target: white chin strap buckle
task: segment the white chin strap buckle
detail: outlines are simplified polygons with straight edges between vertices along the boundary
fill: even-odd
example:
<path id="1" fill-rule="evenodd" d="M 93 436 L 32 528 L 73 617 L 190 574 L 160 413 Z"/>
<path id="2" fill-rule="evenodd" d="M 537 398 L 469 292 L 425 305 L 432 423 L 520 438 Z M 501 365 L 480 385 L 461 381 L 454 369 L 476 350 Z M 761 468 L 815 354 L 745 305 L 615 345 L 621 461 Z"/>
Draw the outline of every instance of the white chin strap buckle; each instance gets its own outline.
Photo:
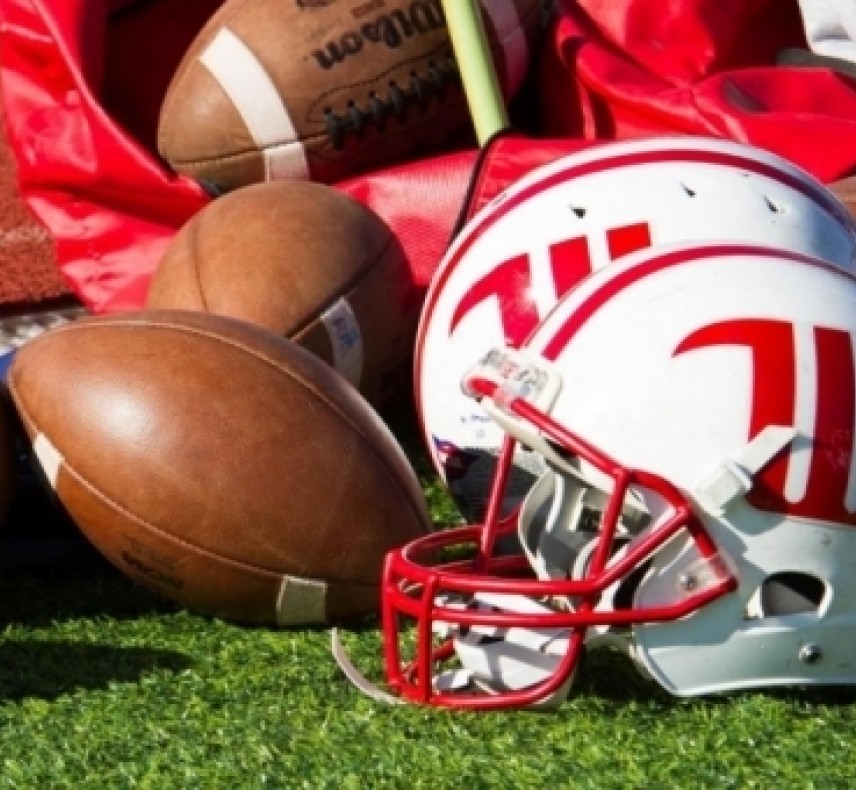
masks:
<path id="1" fill-rule="evenodd" d="M 790 426 L 769 425 L 744 447 L 736 459 L 725 459 L 704 481 L 695 488 L 695 495 L 698 503 L 709 515 L 722 516 L 732 501 L 747 494 L 752 488 L 754 476 L 760 471 L 794 439 L 797 433 L 796 429 Z"/>

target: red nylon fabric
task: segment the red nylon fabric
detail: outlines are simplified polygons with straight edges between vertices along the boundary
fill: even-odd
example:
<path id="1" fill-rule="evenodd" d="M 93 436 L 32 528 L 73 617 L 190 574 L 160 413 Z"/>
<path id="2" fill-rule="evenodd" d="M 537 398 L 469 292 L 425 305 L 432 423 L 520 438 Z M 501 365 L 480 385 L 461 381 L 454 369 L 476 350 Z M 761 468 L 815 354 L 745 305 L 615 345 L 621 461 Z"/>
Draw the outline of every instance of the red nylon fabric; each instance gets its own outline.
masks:
<path id="1" fill-rule="evenodd" d="M 154 152 L 154 136 L 160 100 L 183 48 L 220 0 L 143 0 L 112 16 L 108 0 L 0 0 L 0 94 L 8 119 L 10 141 L 18 161 L 19 192 L 54 239 L 58 265 L 75 292 L 93 313 L 141 308 L 156 264 L 179 227 L 210 200 L 195 183 L 171 172 Z M 476 150 L 446 154 L 345 182 L 340 187 L 377 211 L 392 226 L 408 253 L 417 283 L 426 284 L 445 247 L 464 198 Z"/>
<path id="2" fill-rule="evenodd" d="M 106 8 L 100 1 L 68 0 L 50 3 L 45 0 L 1 0 L 0 9 L 2 28 L 2 87 L 10 141 L 17 155 L 19 188 L 23 197 L 54 237 L 58 264 L 82 301 L 94 312 L 138 307 L 154 262 L 178 227 L 207 201 L 199 187 L 171 174 L 105 112 L 97 92 L 103 76 L 103 39 Z"/>
<path id="3" fill-rule="evenodd" d="M 619 139 L 666 133 L 707 134 L 758 145 L 786 157 L 827 183 L 856 171 L 856 81 L 829 69 L 777 65 L 776 57 L 785 48 L 807 46 L 796 0 L 557 0 L 561 13 L 544 50 L 540 71 L 541 108 L 540 131 L 546 136 L 592 139 Z"/>
<path id="4" fill-rule="evenodd" d="M 335 186 L 370 207 L 385 219 L 401 242 L 409 262 L 414 282 L 419 286 L 427 286 L 450 240 L 466 194 L 478 153 L 473 149 L 438 155 L 425 160 L 408 163 L 348 180 Z"/>
<path id="5" fill-rule="evenodd" d="M 542 162 L 596 141 L 669 133 L 710 134 L 759 145 L 787 157 L 826 182 L 856 172 L 856 81 L 828 69 L 778 66 L 775 59 L 781 48 L 806 46 L 796 0 L 557 0 L 559 13 L 539 51 L 523 127 L 531 138 L 503 136 L 480 156 L 475 150 L 448 152 L 364 176 L 336 185 L 377 211 L 400 237 L 418 283 L 427 285 L 456 226 L 510 181 Z M 58 267 L 77 295 L 94 313 L 141 307 L 159 257 L 180 226 L 210 200 L 196 184 L 171 172 L 154 151 L 155 117 L 167 82 L 186 45 L 220 0 L 0 0 L 0 94 L 17 163 L 20 194 L 53 238 Z"/>

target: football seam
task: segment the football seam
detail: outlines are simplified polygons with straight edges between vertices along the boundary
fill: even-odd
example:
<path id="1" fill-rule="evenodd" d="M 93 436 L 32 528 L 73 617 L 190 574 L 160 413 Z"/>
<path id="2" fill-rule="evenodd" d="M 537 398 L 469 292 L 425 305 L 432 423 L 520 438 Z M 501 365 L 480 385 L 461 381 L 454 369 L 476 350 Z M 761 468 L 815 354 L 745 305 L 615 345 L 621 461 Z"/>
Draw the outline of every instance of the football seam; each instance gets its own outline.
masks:
<path id="1" fill-rule="evenodd" d="M 242 148 L 214 155 L 185 158 L 170 154 L 169 159 L 171 166 L 187 170 L 218 164 L 240 163 L 244 160 L 252 160 L 264 153 L 270 153 L 293 146 L 300 146 L 306 148 L 313 148 L 312 154 L 323 159 L 324 143 L 331 142 L 331 136 L 326 129 L 322 131 L 306 132 L 303 136 L 292 139 L 285 139 L 264 145 L 254 146 L 251 140 Z M 398 121 L 399 130 L 385 132 L 384 141 L 388 142 L 391 137 L 404 137 L 411 134 L 412 130 L 392 112 L 383 120 Z M 445 104 L 460 103 L 461 109 L 466 106 L 460 101 L 464 98 L 462 92 L 456 88 L 459 82 L 451 82 L 448 89 L 456 91 L 453 97 L 444 99 Z M 359 137 L 365 130 L 348 129 L 346 137 Z M 420 108 L 418 101 L 412 100 L 405 112 L 412 106 L 425 112 L 427 108 Z M 337 155 L 343 149 L 332 146 Z M 321 120 L 311 122 L 321 127 Z M 462 115 L 463 121 L 467 120 L 467 115 Z M 373 128 L 380 128 L 380 124 L 376 124 Z M 378 144 L 384 142 L 379 139 Z"/>
<path id="2" fill-rule="evenodd" d="M 328 309 L 332 304 L 341 299 L 347 300 L 358 288 L 364 278 L 373 274 L 386 260 L 396 241 L 391 232 L 387 232 L 383 243 L 369 260 L 337 289 L 329 295 L 328 301 L 321 307 L 321 311 Z M 189 232 L 189 245 L 191 249 L 192 267 L 192 275 L 203 311 L 213 314 L 220 312 L 211 307 L 204 284 L 204 278 L 198 262 L 204 258 L 198 245 L 197 241 L 201 233 L 201 223 L 192 223 Z M 320 314 L 307 314 L 290 332 L 292 340 L 306 331 L 319 320 Z"/>
<path id="3" fill-rule="evenodd" d="M 342 136 L 358 135 L 362 132 L 361 122 L 366 121 L 379 127 L 388 120 L 406 123 L 402 119 L 413 106 L 422 110 L 434 100 L 449 101 L 445 95 L 447 91 L 454 90 L 456 99 L 461 96 L 459 67 L 451 53 L 441 57 L 442 50 L 450 51 L 450 41 L 446 39 L 427 53 L 400 61 L 385 70 L 353 84 L 330 89 L 320 95 L 309 107 L 303 117 L 307 123 L 319 127 L 321 131 L 308 132 L 292 139 L 283 139 L 261 146 L 252 146 L 252 141 L 247 143 L 247 147 L 210 157 L 184 158 L 170 154 L 169 158 L 173 166 L 192 167 L 196 164 L 205 164 L 233 162 L 248 156 L 252 157 L 263 151 L 270 152 L 282 147 L 325 141 L 329 141 L 337 151 L 344 147 L 344 143 L 338 141 L 340 126 Z M 364 109 L 352 100 L 347 100 L 338 112 L 326 107 L 316 119 L 312 117 L 314 109 L 334 94 L 352 92 L 381 80 L 387 75 L 432 56 L 447 62 L 451 67 L 446 70 L 438 68 L 443 84 L 435 87 L 436 80 L 432 79 L 429 72 L 420 73 L 418 69 L 411 69 L 411 85 L 407 88 L 399 88 L 405 106 L 400 116 L 396 111 L 395 100 L 390 98 L 377 100 L 385 107 L 382 119 L 378 120 L 371 109 Z M 422 84 L 430 86 L 428 99 L 420 98 L 418 89 L 412 89 L 414 75 Z M 355 123 L 349 112 L 352 108 L 360 115 L 360 123 Z M 166 141 L 159 136 L 158 148 L 164 150 Z M 371 93 L 366 99 L 370 102 L 372 97 Z M 165 104 L 164 111 L 168 113 L 169 109 Z M 331 131 L 331 123 L 336 130 Z"/>
<path id="4" fill-rule="evenodd" d="M 403 118 L 413 105 L 425 112 L 428 105 L 439 97 L 441 101 L 450 87 L 460 85 L 459 66 L 452 50 L 451 42 L 447 39 L 421 54 L 407 58 L 353 85 L 328 89 L 308 107 L 304 115 L 304 122 L 321 128 L 320 132 L 307 132 L 259 146 L 248 140 L 246 147 L 237 147 L 228 152 L 187 157 L 171 154 L 167 157 L 172 167 L 198 178 L 197 168 L 205 170 L 213 166 L 254 164 L 259 154 L 271 154 L 288 146 L 317 147 L 320 142 L 322 151 L 316 152 L 323 159 L 323 142 L 328 141 L 334 151 L 344 150 L 348 136 L 359 135 L 369 126 L 381 128 L 388 122 L 407 124 Z M 344 94 L 382 80 L 391 73 L 423 62 L 433 56 L 445 62 L 434 70 L 416 69 L 411 72 L 413 79 L 407 88 L 399 88 L 401 100 L 388 94 L 381 99 L 382 92 L 373 92 L 363 101 L 345 101 L 344 106 L 330 107 L 318 117 L 316 108 L 335 93 Z M 528 41 L 541 16 L 540 2 L 533 2 L 522 9 L 516 0 L 509 0 L 516 9 L 517 27 L 498 29 L 489 9 L 481 9 L 492 48 L 506 54 L 507 43 L 522 34 Z M 204 47 L 201 43 L 188 50 L 177 70 L 182 75 L 170 89 L 161 107 L 161 120 L 171 113 L 178 94 L 194 68 L 199 66 Z M 204 25 L 212 31 L 229 30 L 244 42 L 246 30 L 240 35 L 232 29 L 235 21 L 252 3 L 231 1 L 216 12 Z M 281 89 L 274 80 L 277 71 L 262 60 L 258 53 L 251 49 L 260 66 L 266 71 L 284 101 Z M 168 146 L 163 127 L 160 122 L 156 146 L 163 153 Z M 504 92 L 511 87 L 503 85 Z"/>
<path id="5" fill-rule="evenodd" d="M 382 97 L 376 90 L 369 91 L 365 101 L 366 110 L 350 98 L 338 112 L 327 106 L 322 111 L 326 136 L 338 151 L 345 143 L 337 144 L 336 123 L 342 126 L 341 135 L 358 134 L 362 131 L 362 122 L 366 121 L 380 127 L 389 119 L 404 124 L 407 113 L 414 107 L 423 111 L 431 103 L 438 100 L 441 105 L 446 99 L 446 92 L 460 87 L 460 75 L 458 65 L 449 51 L 450 45 L 447 39 L 427 53 L 401 61 L 381 72 L 359 82 L 329 90 L 321 94 L 308 108 L 305 119 L 308 123 L 321 124 L 322 120 L 312 118 L 313 110 L 333 95 L 358 91 L 412 64 L 420 63 L 431 57 L 422 69 L 410 68 L 410 84 L 406 87 L 399 86 L 397 80 L 390 80 L 385 87 L 386 96 Z M 420 96 L 420 86 L 427 86 L 427 95 Z M 435 56 L 442 64 L 437 66 L 434 61 Z M 397 99 L 400 95 L 401 109 Z M 331 118 L 334 126 L 331 131 Z"/>
<path id="6" fill-rule="evenodd" d="M 304 146 L 308 143 L 313 143 L 327 140 L 327 136 L 324 132 L 303 138 L 285 141 L 273 144 L 256 147 L 249 147 L 239 150 L 208 157 L 184 159 L 171 155 L 169 161 L 173 167 L 181 167 L 185 169 L 191 169 L 197 166 L 202 166 L 219 163 L 238 163 L 244 159 L 258 157 L 260 153 L 271 152 L 292 146 Z M 251 141 L 248 145 L 252 145 Z"/>
<path id="7" fill-rule="evenodd" d="M 375 449 L 375 442 L 322 390 L 317 388 L 311 381 L 296 375 L 290 369 L 282 367 L 273 360 L 240 341 L 194 326 L 177 327 L 173 324 L 156 322 L 150 319 L 148 323 L 142 324 L 132 319 L 113 318 L 110 326 L 120 325 L 137 329 L 141 327 L 158 330 L 187 332 L 214 340 L 239 349 L 291 379 L 304 389 L 314 394 L 343 423 L 349 426 L 363 441 L 363 445 L 378 461 L 394 484 L 401 497 L 405 500 L 419 523 L 424 524 L 423 514 L 413 504 L 405 486 L 393 469 Z M 79 321 L 57 327 L 52 331 L 52 335 L 62 332 L 98 331 L 105 325 L 92 322 L 84 323 Z M 294 348 L 311 360 L 310 364 L 318 364 L 338 376 L 340 375 L 325 363 L 295 343 Z M 394 436 L 395 448 L 403 453 Z M 14 389 L 10 376 L 9 389 Z M 35 422 L 31 420 L 27 414 L 30 424 L 35 426 Z M 343 378 L 343 383 L 350 387 L 347 383 Z M 38 338 L 31 342 L 39 342 Z"/>
<path id="8" fill-rule="evenodd" d="M 357 272 L 345 283 L 341 287 L 331 294 L 328 302 L 322 306 L 321 311 L 327 310 L 336 302 L 341 299 L 347 300 L 358 288 L 364 278 L 372 274 L 385 260 L 389 251 L 394 243 L 394 238 L 390 235 L 385 241 L 382 248 L 366 267 Z M 320 313 L 307 316 L 299 326 L 292 331 L 293 340 L 320 320 Z"/>
<path id="9" fill-rule="evenodd" d="M 199 296 L 202 307 L 206 312 L 211 312 L 203 285 L 203 280 L 198 262 L 202 258 L 201 251 L 198 247 L 198 238 L 200 234 L 200 227 L 201 223 L 190 223 L 190 245 L 192 256 L 192 272 L 194 280 Z"/>
<path id="10" fill-rule="evenodd" d="M 373 582 L 330 576 L 319 577 L 306 575 L 297 571 L 278 571 L 264 566 L 227 556 L 178 536 L 137 515 L 113 498 L 97 488 L 73 466 L 66 462 L 62 454 L 62 469 L 101 502 L 106 504 L 125 518 L 165 540 L 187 548 L 213 560 L 236 568 L 245 569 L 280 581 L 284 578 L 294 577 L 322 582 L 327 584 L 339 582 L 350 585 L 377 586 Z M 46 435 L 38 426 L 25 407 L 18 405 L 22 418 L 35 435 Z M 20 404 L 18 396 L 13 393 L 16 403 Z M 77 525 L 86 534 L 84 525 Z M 14 388 L 10 384 L 10 391 Z"/>

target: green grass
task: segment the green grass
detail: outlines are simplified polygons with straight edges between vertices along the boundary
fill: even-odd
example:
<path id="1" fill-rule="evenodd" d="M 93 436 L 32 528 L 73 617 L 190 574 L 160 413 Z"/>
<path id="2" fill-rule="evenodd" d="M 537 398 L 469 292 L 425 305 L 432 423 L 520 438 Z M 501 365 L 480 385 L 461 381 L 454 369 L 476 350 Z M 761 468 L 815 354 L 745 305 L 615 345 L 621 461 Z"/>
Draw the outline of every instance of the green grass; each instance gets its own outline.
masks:
<path id="1" fill-rule="evenodd" d="M 328 629 L 250 629 L 195 616 L 149 594 L 98 561 L 82 560 L 0 575 L 0 788 L 169 788 L 176 787 L 401 788 L 632 787 L 847 788 L 856 785 L 851 745 L 856 731 L 856 692 L 845 690 L 743 694 L 713 699 L 677 700 L 643 679 L 620 655 L 596 654 L 578 673 L 574 696 L 555 712 L 467 713 L 375 703 L 354 690 L 332 659 Z M 373 621 L 343 630 L 342 637 L 353 660 L 374 680 L 381 679 L 380 637 Z M 456 515 L 410 439 L 407 445 L 439 522 Z"/>

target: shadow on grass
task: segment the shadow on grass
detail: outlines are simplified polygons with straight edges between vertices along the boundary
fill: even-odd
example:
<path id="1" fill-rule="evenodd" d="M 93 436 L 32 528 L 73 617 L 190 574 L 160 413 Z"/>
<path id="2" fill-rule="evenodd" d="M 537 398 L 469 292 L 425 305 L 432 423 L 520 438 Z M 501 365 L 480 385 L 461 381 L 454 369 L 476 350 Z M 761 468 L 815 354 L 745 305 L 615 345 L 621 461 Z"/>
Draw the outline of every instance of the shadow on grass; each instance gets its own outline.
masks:
<path id="1" fill-rule="evenodd" d="M 105 564 L 94 564 L 86 568 L 56 569 L 43 573 L 33 572 L 0 576 L 0 626 L 19 625 L 28 628 L 38 628 L 69 620 L 107 617 L 113 620 L 128 620 L 151 615 L 171 614 L 182 610 L 177 605 L 146 590 Z"/>
<path id="2" fill-rule="evenodd" d="M 104 617 L 116 620 L 129 620 L 143 616 L 175 613 L 181 609 L 177 605 L 147 590 L 122 574 L 99 556 L 92 554 L 85 557 L 75 556 L 66 562 L 53 561 L 20 569 L 0 569 L 0 629 L 16 624 L 29 629 L 45 627 L 63 621 Z"/>
<path id="3" fill-rule="evenodd" d="M 0 627 L 15 624 L 31 627 L 40 627 L 68 619 L 104 616 L 116 619 L 127 619 L 149 614 L 175 612 L 177 607 L 140 587 L 111 566 L 82 534 L 58 502 L 49 497 L 43 485 L 32 475 L 22 471 L 17 492 L 7 519 L 0 529 Z"/>
<path id="4" fill-rule="evenodd" d="M 49 701 L 74 691 L 104 689 L 116 682 L 138 682 L 143 675 L 156 670 L 166 670 L 174 674 L 190 667 L 190 659 L 177 652 L 144 648 L 105 646 L 64 641 L 7 641 L 0 642 L 0 701 L 18 701 L 28 698 L 37 698 Z"/>
<path id="5" fill-rule="evenodd" d="M 583 660 L 577 671 L 574 681 L 572 695 L 584 695 L 593 696 L 605 701 L 623 704 L 632 701 L 639 701 L 664 707 L 669 707 L 676 703 L 676 699 L 655 682 L 644 677 L 630 658 L 615 650 L 603 649 L 584 654 Z"/>
<path id="6" fill-rule="evenodd" d="M 856 704 L 856 686 L 776 687 L 705 695 L 696 697 L 677 697 L 670 694 L 654 680 L 648 679 L 640 673 L 630 658 L 614 650 L 599 650 L 588 656 L 578 671 L 575 682 L 574 693 L 595 696 L 603 700 L 619 704 L 635 701 L 655 705 L 664 709 L 677 707 L 722 705 L 733 706 L 737 700 L 761 697 L 794 705 L 819 706 L 847 706 Z"/>

